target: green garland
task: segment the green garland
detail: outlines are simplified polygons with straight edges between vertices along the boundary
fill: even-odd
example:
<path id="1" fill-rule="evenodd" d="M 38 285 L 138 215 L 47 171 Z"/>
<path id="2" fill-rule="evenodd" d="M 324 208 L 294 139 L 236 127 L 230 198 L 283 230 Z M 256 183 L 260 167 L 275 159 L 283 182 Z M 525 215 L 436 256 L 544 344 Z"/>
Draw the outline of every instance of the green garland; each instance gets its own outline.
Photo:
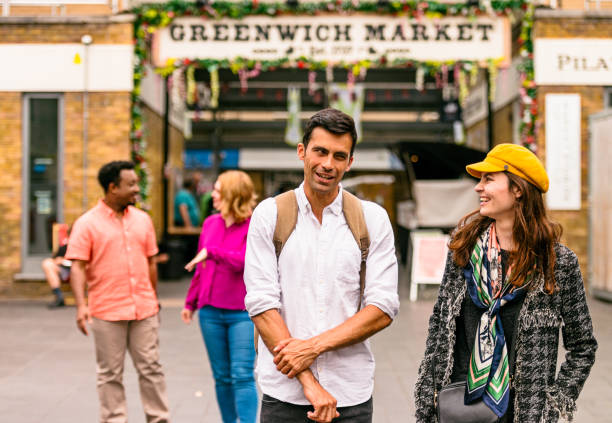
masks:
<path id="1" fill-rule="evenodd" d="M 195 2 L 173 0 L 166 3 L 143 5 L 132 10 L 136 16 L 134 27 L 135 40 L 134 87 L 132 94 L 132 129 L 130 135 L 132 146 L 132 158 L 136 165 L 136 170 L 140 178 L 142 203 L 144 208 L 148 209 L 149 183 L 149 173 L 146 164 L 145 150 L 146 144 L 143 136 L 140 92 L 145 70 L 144 64 L 148 59 L 148 46 L 153 33 L 171 23 L 174 18 L 186 16 L 199 16 L 212 19 L 230 18 L 239 19 L 252 15 L 278 16 L 283 15 L 314 15 L 322 13 L 360 13 L 381 14 L 421 18 L 440 18 L 446 16 L 467 16 L 472 17 L 490 14 L 505 15 L 513 19 L 515 10 L 525 12 L 522 21 L 522 27 L 519 41 L 524 62 L 521 67 L 521 103 L 524 114 L 521 126 L 522 143 L 535 151 L 535 137 L 537 113 L 536 96 L 533 69 L 533 46 L 531 35 L 533 24 L 534 8 L 532 0 L 485 0 L 477 5 L 464 3 L 456 4 L 439 3 L 434 1 L 394 1 L 382 3 L 370 1 L 339 1 L 308 3 L 300 3 L 290 7 L 286 2 L 270 3 L 261 3 L 250 1 L 235 2 L 219 1 L 199 7 Z M 295 59 L 283 58 L 275 60 L 257 61 L 238 57 L 232 60 L 202 59 L 195 60 L 183 59 L 174 60 L 156 71 L 165 76 L 180 68 L 198 67 L 215 71 L 220 68 L 227 68 L 234 71 L 258 69 L 264 71 L 285 67 L 296 67 L 302 69 L 318 70 L 327 69 L 327 61 L 317 61 L 307 57 Z M 466 81 L 473 80 L 478 63 L 470 61 L 423 62 L 404 59 L 389 61 L 383 56 L 375 60 L 363 60 L 356 63 L 341 62 L 333 65 L 351 70 L 357 76 L 363 68 L 398 67 L 416 67 L 421 74 L 438 75 L 451 69 L 456 72 L 460 87 L 460 97 L 467 94 Z M 498 66 L 497 60 L 489 60 L 489 68 Z"/>

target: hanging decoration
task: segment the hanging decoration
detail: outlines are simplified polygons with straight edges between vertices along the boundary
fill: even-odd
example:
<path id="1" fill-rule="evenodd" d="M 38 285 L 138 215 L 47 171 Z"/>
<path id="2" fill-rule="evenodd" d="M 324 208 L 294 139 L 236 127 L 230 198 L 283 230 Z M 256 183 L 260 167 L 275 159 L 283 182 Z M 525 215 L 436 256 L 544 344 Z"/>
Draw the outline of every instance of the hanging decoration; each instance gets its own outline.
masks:
<path id="1" fill-rule="evenodd" d="M 357 132 L 357 142 L 360 142 L 362 137 L 362 132 L 361 117 L 363 110 L 365 95 L 364 85 L 361 83 L 354 83 L 354 74 L 352 79 L 353 83 L 351 85 L 335 83 L 329 84 L 329 107 L 337 109 L 351 116 L 354 120 Z"/>
<path id="2" fill-rule="evenodd" d="M 474 17 L 487 14 L 508 16 L 512 23 L 517 19 L 516 12 L 523 12 L 521 32 L 519 37 L 520 53 L 524 60 L 521 69 L 521 104 L 523 112 L 521 131 L 523 143 L 535 151 L 535 140 L 537 113 L 536 90 L 533 71 L 533 53 L 532 32 L 534 12 L 533 0 L 483 0 L 479 3 L 470 2 L 454 3 L 431 1 L 401 1 L 383 2 L 356 0 L 345 0 L 295 3 L 291 2 L 226 1 L 222 0 L 204 4 L 179 0 L 161 3 L 140 5 L 132 10 L 135 15 L 134 28 L 135 39 L 134 86 L 131 98 L 132 102 L 130 139 L 133 145 L 132 154 L 140 180 L 142 207 L 148 209 L 149 179 L 145 156 L 146 145 L 142 132 L 142 115 L 140 105 L 141 81 L 145 74 L 145 64 L 153 35 L 158 29 L 168 26 L 175 18 L 185 16 L 200 16 L 204 19 L 214 19 L 229 18 L 238 20 L 251 15 L 277 16 L 282 15 L 316 15 L 322 13 L 360 13 L 397 15 L 418 21 L 425 18 L 438 19 L 447 16 L 461 16 Z M 282 67 L 325 71 L 327 83 L 333 82 L 333 67 L 351 70 L 354 76 L 365 77 L 368 68 L 416 68 L 416 85 L 419 90 L 424 89 L 425 76 L 438 77 L 443 85 L 447 79 L 447 69 L 452 66 L 459 77 L 459 96 L 464 98 L 469 87 L 475 84 L 479 67 L 487 64 L 466 61 L 420 62 L 408 59 L 389 60 L 383 55 L 376 60 L 353 63 L 329 63 L 304 57 L 294 60 L 287 58 L 257 61 L 241 58 L 217 60 L 213 59 L 169 59 L 164 66 L 155 70 L 164 77 L 179 69 L 184 72 L 191 68 L 209 69 L 211 81 L 211 108 L 218 107 L 218 74 L 214 75 L 219 68 L 230 69 L 239 75 L 242 89 L 248 89 L 248 80 L 263 72 Z"/>
<path id="3" fill-rule="evenodd" d="M 210 106 L 213 110 L 218 108 L 219 92 L 219 78 L 218 67 L 213 65 L 209 68 L 210 80 L 211 93 Z"/>
<path id="4" fill-rule="evenodd" d="M 315 94 L 316 84 L 316 75 L 317 77 L 316 71 L 311 70 L 308 74 L 308 92 L 311 97 Z"/>
<path id="5" fill-rule="evenodd" d="M 533 44 L 532 33 L 534 13 L 534 4 L 531 2 L 525 4 L 526 9 L 518 42 L 520 47 L 519 51 L 523 61 L 519 68 L 520 72 L 520 86 L 519 90 L 522 119 L 520 126 L 521 139 L 524 145 L 534 152 L 537 150 L 536 137 L 538 112 L 537 99 L 537 90 L 535 80 L 533 57 Z"/>
<path id="6" fill-rule="evenodd" d="M 300 88 L 293 86 L 288 87 L 287 99 L 288 113 L 287 124 L 285 134 L 285 142 L 290 145 L 295 146 L 302 141 L 301 111 L 301 95 Z"/>

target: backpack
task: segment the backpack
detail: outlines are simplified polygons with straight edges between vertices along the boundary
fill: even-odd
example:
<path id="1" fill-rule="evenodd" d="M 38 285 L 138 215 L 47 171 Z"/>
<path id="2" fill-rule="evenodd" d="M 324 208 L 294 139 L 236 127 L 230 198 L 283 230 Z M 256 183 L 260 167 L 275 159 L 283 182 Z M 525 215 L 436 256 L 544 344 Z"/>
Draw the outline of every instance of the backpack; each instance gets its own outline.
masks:
<path id="1" fill-rule="evenodd" d="M 361 202 L 357 197 L 343 189 L 343 213 L 348 226 L 361 252 L 360 279 L 360 307 L 361 307 L 365 284 L 366 262 L 369 252 L 370 240 Z M 297 223 L 298 209 L 297 199 L 294 190 L 290 190 L 274 197 L 277 207 L 277 217 L 273 240 L 277 261 L 286 242 L 294 230 Z M 259 333 L 255 327 L 255 351 L 257 352 Z"/>

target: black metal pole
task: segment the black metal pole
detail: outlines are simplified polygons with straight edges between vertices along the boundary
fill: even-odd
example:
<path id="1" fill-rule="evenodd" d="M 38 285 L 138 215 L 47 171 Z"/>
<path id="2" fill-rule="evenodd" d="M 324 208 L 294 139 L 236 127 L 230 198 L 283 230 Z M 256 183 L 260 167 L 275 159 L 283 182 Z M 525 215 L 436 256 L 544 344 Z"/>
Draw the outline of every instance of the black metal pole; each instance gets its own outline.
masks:
<path id="1" fill-rule="evenodd" d="M 221 161 L 221 128 L 217 120 L 217 111 L 213 109 L 212 118 L 214 126 L 211 138 L 212 150 L 213 155 L 212 166 L 213 173 L 216 179 L 220 173 Z"/>
<path id="2" fill-rule="evenodd" d="M 162 153 L 162 162 L 161 177 L 163 189 L 163 239 L 167 241 L 168 229 L 168 200 L 168 180 L 166 176 L 166 169 L 168 165 L 169 137 L 169 117 L 170 99 L 168 89 L 168 77 L 165 77 L 164 82 L 164 107 L 162 144 L 163 142 Z"/>

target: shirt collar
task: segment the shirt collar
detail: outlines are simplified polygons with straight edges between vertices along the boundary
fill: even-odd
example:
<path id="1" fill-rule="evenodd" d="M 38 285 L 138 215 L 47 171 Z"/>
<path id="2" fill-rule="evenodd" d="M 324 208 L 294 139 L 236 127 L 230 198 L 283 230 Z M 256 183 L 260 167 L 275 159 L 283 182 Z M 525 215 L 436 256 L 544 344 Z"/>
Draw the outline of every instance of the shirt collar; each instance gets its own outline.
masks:
<path id="1" fill-rule="evenodd" d="M 118 214 L 101 199 L 98 202 L 98 208 L 106 215 L 114 218 Z M 126 217 L 129 213 L 130 206 L 128 206 L 124 211 L 123 217 Z"/>
<path id="2" fill-rule="evenodd" d="M 304 187 L 304 183 L 303 181 L 296 190 L 296 196 L 298 204 L 298 209 L 303 213 L 312 212 L 312 208 L 305 194 Z M 324 208 L 330 210 L 333 214 L 337 215 L 341 214 L 343 205 L 342 200 L 343 199 L 342 192 L 343 189 L 340 183 L 339 185 L 339 190 L 338 194 L 332 203 Z"/>

